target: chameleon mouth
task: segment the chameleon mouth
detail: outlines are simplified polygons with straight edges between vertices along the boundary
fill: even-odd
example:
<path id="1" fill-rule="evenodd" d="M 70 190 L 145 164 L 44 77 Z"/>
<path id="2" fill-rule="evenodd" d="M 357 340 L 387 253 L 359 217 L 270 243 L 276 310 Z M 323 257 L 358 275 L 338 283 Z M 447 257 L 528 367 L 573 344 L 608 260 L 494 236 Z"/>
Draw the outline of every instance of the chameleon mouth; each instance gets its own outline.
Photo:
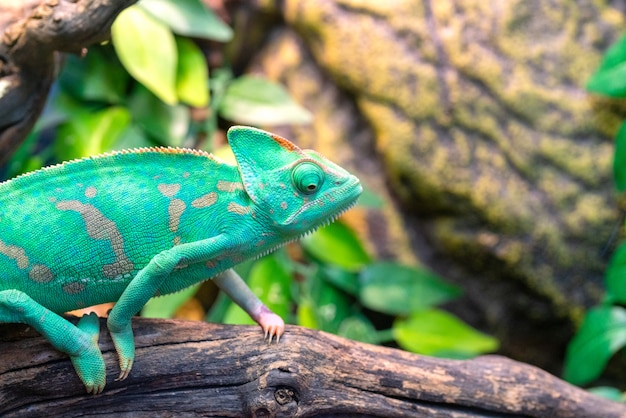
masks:
<path id="1" fill-rule="evenodd" d="M 290 239 L 262 252 L 255 257 L 255 259 L 261 258 L 273 252 L 282 247 L 294 242 L 298 241 L 307 236 L 313 233 L 318 229 L 328 225 L 333 222 L 343 214 L 357 204 L 357 198 L 347 204 L 336 212 L 323 222 L 319 224 L 313 226 L 307 230 Z"/>
<path id="2" fill-rule="evenodd" d="M 356 177 L 352 177 L 352 181 L 347 182 L 340 190 L 335 192 L 343 194 L 348 196 L 345 204 L 338 208 L 332 213 L 322 222 L 312 225 L 308 229 L 289 239 L 267 250 L 256 256 L 256 258 L 260 258 L 288 244 L 299 240 L 313 233 L 319 228 L 323 227 L 333 222 L 344 213 L 356 205 L 358 198 L 362 192 L 362 187 L 359 181 Z M 316 204 L 316 202 L 312 202 L 302 207 L 296 214 L 295 214 L 288 219 L 291 220 L 297 216 L 301 212 L 312 205 Z"/>
<path id="3" fill-rule="evenodd" d="M 336 220 L 340 216 L 355 205 L 363 190 L 359 180 L 353 176 L 340 188 L 327 192 L 313 201 L 305 204 L 288 218 L 284 224 L 289 225 L 302 213 L 321 203 L 319 201 L 330 200 L 330 196 L 340 196 L 346 203 L 336 208 L 333 212 L 329 213 L 324 221 L 318 224 L 311 225 L 310 230 L 304 233 L 312 232 L 318 228 L 329 224 Z"/>

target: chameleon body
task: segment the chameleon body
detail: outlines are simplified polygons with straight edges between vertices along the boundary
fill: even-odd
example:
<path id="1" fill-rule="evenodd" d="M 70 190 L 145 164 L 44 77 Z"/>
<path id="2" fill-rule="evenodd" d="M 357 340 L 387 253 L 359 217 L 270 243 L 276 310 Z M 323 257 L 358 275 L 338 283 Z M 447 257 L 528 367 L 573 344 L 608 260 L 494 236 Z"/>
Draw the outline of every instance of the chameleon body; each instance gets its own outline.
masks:
<path id="1" fill-rule="evenodd" d="M 40 332 L 59 350 L 67 353 L 88 392 L 101 393 L 106 381 L 104 361 L 98 346 L 99 322 L 94 314 L 84 316 L 75 326 L 58 314 L 104 302 L 116 302 L 107 322 L 118 355 L 121 372 L 118 379 L 127 378 L 134 360 L 134 342 L 130 320 L 152 296 L 171 293 L 211 278 L 264 329 L 266 337 L 279 339 L 284 331 L 284 321 L 263 305 L 231 267 L 242 261 L 258 257 L 332 220 L 355 203 L 362 190 L 358 179 L 314 151 L 300 149 L 284 138 L 250 127 L 232 127 L 227 134 L 238 166 L 229 165 L 202 151 L 166 148 L 149 148 L 121 151 L 64 163 L 26 174 L 0 184 L 0 322 L 26 323 Z"/>

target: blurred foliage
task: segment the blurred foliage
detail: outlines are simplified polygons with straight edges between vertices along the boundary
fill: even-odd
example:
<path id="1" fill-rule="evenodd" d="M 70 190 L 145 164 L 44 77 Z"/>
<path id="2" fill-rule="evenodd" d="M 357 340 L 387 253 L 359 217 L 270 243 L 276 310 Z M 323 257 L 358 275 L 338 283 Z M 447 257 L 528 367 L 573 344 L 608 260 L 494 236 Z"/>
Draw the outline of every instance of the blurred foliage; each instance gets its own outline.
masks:
<path id="1" fill-rule="evenodd" d="M 405 350 L 423 354 L 455 358 L 467 358 L 498 349 L 498 341 L 472 328 L 451 314 L 436 307 L 461 295 L 460 290 L 424 268 L 407 266 L 393 262 L 372 261 L 354 232 L 341 221 L 337 221 L 302 239 L 300 244 L 293 244 L 250 264 L 250 268 L 243 274 L 252 290 L 264 300 L 270 308 L 291 323 L 321 330 L 356 340 L 376 344 L 395 343 Z M 235 304 L 225 298 L 209 312 L 207 320 L 252 324 L 252 320 Z"/>
<path id="2" fill-rule="evenodd" d="M 50 164 L 124 148 L 155 146 L 181 146 L 207 149 L 228 160 L 232 157 L 223 149 L 214 150 L 212 139 L 218 130 L 218 117 L 237 123 L 261 125 L 308 123 L 312 115 L 292 100 L 282 86 L 260 77 L 246 75 L 234 77 L 230 68 L 208 68 L 202 41 L 227 42 L 233 37 L 232 30 L 198 0 L 142 0 L 121 13 L 113 26 L 111 43 L 92 47 L 84 57 L 68 56 L 42 116 L 33 131 L 1 173 L 7 178 Z M 497 340 L 475 330 L 437 306 L 458 297 L 462 292 L 426 269 L 373 260 L 352 230 L 339 221 L 304 238 L 300 244 L 293 244 L 259 260 L 245 262 L 236 268 L 252 289 L 272 310 L 291 323 L 322 330 L 369 343 L 395 343 L 406 350 L 433 355 L 465 358 L 498 349 Z M 153 317 L 173 317 L 201 287 L 195 286 L 180 292 L 153 299 L 143 308 L 142 315 Z M 220 293 L 206 314 L 207 320 L 231 323 L 253 323 L 249 316 Z M 379 209 L 384 201 L 367 188 L 359 204 Z M 199 108 L 203 117 L 193 116 Z"/>
<path id="3" fill-rule="evenodd" d="M 601 304 L 588 311 L 577 333 L 569 344 L 566 355 L 564 373 L 564 378 L 574 384 L 586 385 L 599 377 L 612 356 L 619 351 L 624 352 L 623 348 L 626 344 L 626 271 L 626 242 L 622 242 L 613 253 L 605 274 L 606 294 Z M 586 88 L 592 93 L 618 99 L 626 98 L 626 34 L 607 50 L 599 67 L 589 80 Z M 626 202 L 626 123 L 623 123 L 616 134 L 613 169 L 615 188 L 619 195 L 618 201 Z M 616 400 L 624 401 L 624 395 L 616 388 L 603 387 L 592 390 L 597 394 Z M 619 229 L 623 232 L 624 225 L 619 225 Z M 622 216 L 626 208 L 622 207 Z"/>
<path id="4" fill-rule="evenodd" d="M 218 130 L 218 121 L 220 117 L 236 123 L 262 125 L 308 123 L 311 119 L 310 113 L 293 101 L 283 87 L 263 77 L 243 76 L 235 78 L 228 67 L 208 69 L 205 54 L 200 45 L 207 45 L 207 41 L 225 42 L 233 38 L 232 30 L 198 0 L 142 0 L 121 13 L 112 26 L 112 43 L 90 47 L 85 57 L 67 56 L 58 81 L 51 91 L 47 106 L 33 131 L 0 174 L 7 178 L 53 163 L 125 148 L 153 146 L 180 146 L 212 149 L 212 139 Z M 193 117 L 193 109 L 204 109 L 203 118 Z"/>

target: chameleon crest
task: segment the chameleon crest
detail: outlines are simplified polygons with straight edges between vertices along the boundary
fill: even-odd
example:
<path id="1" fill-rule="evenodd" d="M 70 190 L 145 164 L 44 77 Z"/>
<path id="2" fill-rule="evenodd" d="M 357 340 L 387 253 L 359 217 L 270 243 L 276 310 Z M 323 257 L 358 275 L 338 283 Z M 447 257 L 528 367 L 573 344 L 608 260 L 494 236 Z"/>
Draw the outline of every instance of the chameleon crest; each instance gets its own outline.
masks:
<path id="1" fill-rule="evenodd" d="M 232 127 L 227 134 L 238 165 L 231 166 L 202 151 L 170 148 L 149 148 L 121 151 L 68 162 L 29 173 L 0 184 L 0 322 L 26 323 L 40 332 L 58 349 L 68 354 L 88 393 L 101 393 L 106 383 L 104 362 L 98 346 L 99 322 L 94 314 L 84 316 L 75 326 L 58 314 L 104 302 L 117 302 L 106 321 L 119 357 L 120 379 L 128 377 L 134 358 L 134 343 L 130 319 L 153 296 L 175 292 L 201 281 L 212 279 L 263 328 L 266 338 L 278 340 L 284 331 L 284 322 L 264 305 L 231 268 L 242 261 L 258 257 L 333 220 L 355 203 L 362 190 L 357 178 L 314 151 L 302 150 L 284 138 L 251 127 Z"/>

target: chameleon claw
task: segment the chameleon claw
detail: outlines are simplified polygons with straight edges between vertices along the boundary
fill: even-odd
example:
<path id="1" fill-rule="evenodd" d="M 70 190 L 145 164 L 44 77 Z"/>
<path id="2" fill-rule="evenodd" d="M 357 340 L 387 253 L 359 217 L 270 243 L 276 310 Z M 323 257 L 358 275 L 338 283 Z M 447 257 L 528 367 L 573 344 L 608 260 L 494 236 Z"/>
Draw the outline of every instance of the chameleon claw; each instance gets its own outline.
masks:
<path id="1" fill-rule="evenodd" d="M 251 315 L 261 327 L 264 333 L 264 340 L 271 344 L 276 336 L 276 343 L 278 343 L 285 329 L 285 325 L 282 318 L 268 309 L 265 305 L 261 305 L 259 309 L 259 313 L 255 315 Z"/>
<path id="2" fill-rule="evenodd" d="M 105 385 L 90 385 L 92 384 L 88 385 L 87 384 L 86 389 L 88 394 L 97 395 L 103 392 Z"/>
<path id="3" fill-rule="evenodd" d="M 276 344 L 278 343 L 282 334 L 284 333 L 284 328 L 285 326 L 283 320 L 277 315 L 269 311 L 264 314 L 259 322 L 262 327 L 264 331 L 264 340 L 267 340 L 268 344 L 272 344 L 275 337 Z"/>
<path id="4" fill-rule="evenodd" d="M 120 372 L 119 376 L 114 380 L 116 381 L 120 381 L 125 380 L 128 376 L 132 368 L 133 362 L 132 360 L 126 360 L 124 363 L 120 362 Z"/>
<path id="5" fill-rule="evenodd" d="M 119 376 L 114 380 L 116 381 L 120 381 L 124 380 L 128 377 L 129 373 L 129 371 L 127 370 L 121 370 Z"/>

